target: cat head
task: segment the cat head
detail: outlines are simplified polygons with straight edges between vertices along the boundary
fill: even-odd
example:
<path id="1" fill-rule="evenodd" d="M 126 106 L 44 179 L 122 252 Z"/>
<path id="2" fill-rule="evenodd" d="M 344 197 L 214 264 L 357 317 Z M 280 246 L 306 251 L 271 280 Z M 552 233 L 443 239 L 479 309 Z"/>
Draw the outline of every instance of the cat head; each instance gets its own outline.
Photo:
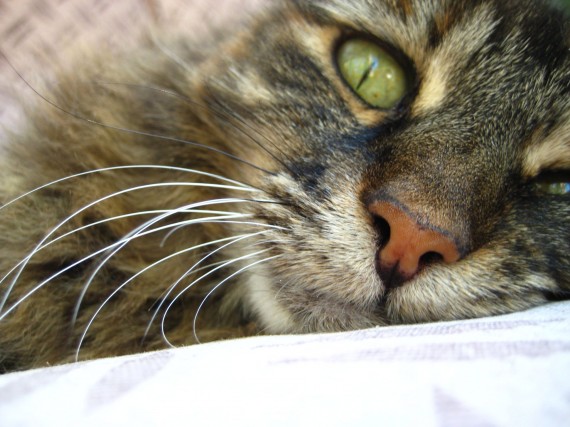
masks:
<path id="1" fill-rule="evenodd" d="M 248 167 L 236 173 L 262 190 L 266 198 L 276 203 L 260 204 L 255 211 L 258 217 L 284 229 L 274 232 L 265 243 L 275 258 L 258 267 L 248 280 L 247 297 L 269 331 L 330 330 L 389 323 L 449 319 L 496 314 L 530 307 L 570 290 L 570 237 L 566 224 L 570 211 L 568 188 L 570 160 L 570 85 L 569 26 L 565 14 L 543 2 L 478 0 L 466 1 L 337 1 L 294 2 L 276 9 L 247 33 L 224 46 L 224 54 L 204 65 L 199 91 L 210 108 L 233 112 L 233 125 L 228 127 L 227 118 L 212 117 L 239 156 L 264 165 L 265 174 Z M 554 176 L 554 185 L 537 185 Z"/>

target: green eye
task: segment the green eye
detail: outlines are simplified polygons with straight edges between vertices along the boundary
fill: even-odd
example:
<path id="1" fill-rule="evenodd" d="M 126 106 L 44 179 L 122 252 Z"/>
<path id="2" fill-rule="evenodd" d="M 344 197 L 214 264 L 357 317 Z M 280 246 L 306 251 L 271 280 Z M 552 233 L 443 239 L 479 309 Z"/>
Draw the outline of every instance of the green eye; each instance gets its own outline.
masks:
<path id="1" fill-rule="evenodd" d="M 372 106 L 384 109 L 389 109 L 395 107 L 408 91 L 408 81 L 406 73 L 394 57 L 377 45 L 370 41 L 362 39 L 350 39 L 340 46 L 337 56 L 337 61 L 340 72 L 352 89 L 365 101 Z"/>
<path id="2" fill-rule="evenodd" d="M 541 193 L 555 195 L 562 195 L 570 193 L 570 183 L 537 183 L 536 186 L 537 190 Z"/>
<path id="3" fill-rule="evenodd" d="M 534 181 L 535 188 L 540 194 L 561 195 L 570 193 L 570 174 L 565 171 L 552 171 L 541 173 Z"/>

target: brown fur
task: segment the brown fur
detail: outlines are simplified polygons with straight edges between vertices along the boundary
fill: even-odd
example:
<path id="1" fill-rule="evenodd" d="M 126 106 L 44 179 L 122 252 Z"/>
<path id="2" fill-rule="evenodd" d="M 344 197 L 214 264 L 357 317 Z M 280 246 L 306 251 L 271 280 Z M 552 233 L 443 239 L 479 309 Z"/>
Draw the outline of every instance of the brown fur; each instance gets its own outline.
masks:
<path id="1" fill-rule="evenodd" d="M 569 195 L 544 195 L 534 190 L 534 179 L 553 165 L 568 167 L 570 146 L 568 22 L 542 2 L 489 0 L 421 2 L 423 1 L 322 1 L 290 3 L 262 15 L 244 31 L 191 46 L 182 37 L 168 44 L 170 54 L 150 43 L 113 64 L 103 58 L 91 58 L 84 68 L 60 74 L 58 88 L 47 96 L 59 109 L 37 98 L 24 128 L 12 134 L 0 170 L 0 200 L 5 203 L 33 188 L 62 177 L 99 168 L 123 165 L 168 165 L 211 173 L 248 184 L 249 192 L 210 187 L 170 186 L 137 190 L 82 208 L 112 193 L 145 184 L 176 182 L 225 184 L 221 180 L 188 172 L 146 168 L 101 172 L 63 181 L 31 194 L 0 210 L 0 273 L 4 274 L 29 254 L 56 223 L 78 211 L 52 238 L 78 227 L 127 213 L 176 208 L 214 199 L 240 198 L 246 201 L 221 203 L 204 208 L 251 214 L 243 220 L 274 226 L 212 222 L 184 227 L 167 236 L 169 229 L 133 240 L 107 261 L 85 293 L 76 323 L 70 321 L 85 282 L 97 266 L 96 257 L 61 274 L 20 302 L 22 297 L 44 279 L 125 236 L 143 222 L 140 216 L 102 223 L 58 241 L 33 255 L 15 284 L 0 315 L 0 358 L 6 371 L 73 360 L 83 332 L 97 312 L 80 347 L 81 360 L 163 347 L 159 316 L 143 339 L 152 311 L 171 284 L 220 243 L 168 259 L 119 289 L 120 284 L 155 262 L 194 245 L 263 230 L 268 232 L 223 248 L 200 265 L 220 262 L 260 251 L 266 252 L 220 269 L 184 293 L 165 318 L 165 336 L 175 345 L 194 343 L 193 320 L 198 306 L 217 284 L 254 260 L 272 257 L 227 281 L 207 300 L 199 314 L 197 332 L 201 341 L 269 332 L 278 333 L 344 330 L 379 325 L 485 316 L 529 308 L 570 291 L 570 237 L 567 225 L 570 209 Z M 430 263 L 404 285 L 388 289 L 378 275 L 376 261 L 384 236 L 366 206 L 379 200 L 398 201 L 421 226 L 445 230 L 459 243 L 462 259 L 453 264 Z M 343 39 L 362 34 L 390 47 L 413 76 L 414 87 L 399 108 L 386 112 L 370 108 L 345 85 L 334 64 L 334 50 Z M 154 227 L 206 215 L 177 212 Z M 202 269 L 184 280 L 167 300 L 203 273 Z M 545 155 L 548 146 L 554 147 L 558 159 Z M 10 278 L 0 285 L 7 292 Z"/>

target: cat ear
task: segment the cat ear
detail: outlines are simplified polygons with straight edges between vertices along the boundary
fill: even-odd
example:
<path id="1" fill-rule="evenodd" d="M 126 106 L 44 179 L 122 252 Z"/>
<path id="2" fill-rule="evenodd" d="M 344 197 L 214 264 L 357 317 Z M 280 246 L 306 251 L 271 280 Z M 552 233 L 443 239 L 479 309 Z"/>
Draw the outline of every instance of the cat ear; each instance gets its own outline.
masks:
<path id="1" fill-rule="evenodd" d="M 547 132 L 544 128 L 537 129 L 525 151 L 523 162 L 523 171 L 526 177 L 536 177 L 541 171 L 556 170 L 570 170 L 570 111 L 565 113 L 555 126 L 551 127 Z"/>

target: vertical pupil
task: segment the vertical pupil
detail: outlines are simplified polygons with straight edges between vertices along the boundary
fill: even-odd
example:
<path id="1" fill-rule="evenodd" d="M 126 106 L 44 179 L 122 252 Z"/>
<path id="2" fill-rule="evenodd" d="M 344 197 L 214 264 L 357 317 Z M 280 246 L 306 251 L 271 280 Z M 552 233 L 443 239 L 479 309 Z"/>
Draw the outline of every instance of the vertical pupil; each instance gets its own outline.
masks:
<path id="1" fill-rule="evenodd" d="M 363 74 L 361 79 L 356 88 L 356 90 L 359 90 L 364 82 L 365 82 L 368 77 L 373 78 L 374 71 L 378 68 L 378 63 L 379 63 L 377 58 L 371 55 L 370 54 L 369 60 L 370 64 Z"/>
<path id="2" fill-rule="evenodd" d="M 340 73 L 345 81 L 356 93 L 360 98 L 372 106 L 387 109 L 396 107 L 408 90 L 408 77 L 406 72 L 390 53 L 378 45 L 368 40 L 362 39 L 351 39 L 342 44 L 339 48 L 336 59 Z"/>

